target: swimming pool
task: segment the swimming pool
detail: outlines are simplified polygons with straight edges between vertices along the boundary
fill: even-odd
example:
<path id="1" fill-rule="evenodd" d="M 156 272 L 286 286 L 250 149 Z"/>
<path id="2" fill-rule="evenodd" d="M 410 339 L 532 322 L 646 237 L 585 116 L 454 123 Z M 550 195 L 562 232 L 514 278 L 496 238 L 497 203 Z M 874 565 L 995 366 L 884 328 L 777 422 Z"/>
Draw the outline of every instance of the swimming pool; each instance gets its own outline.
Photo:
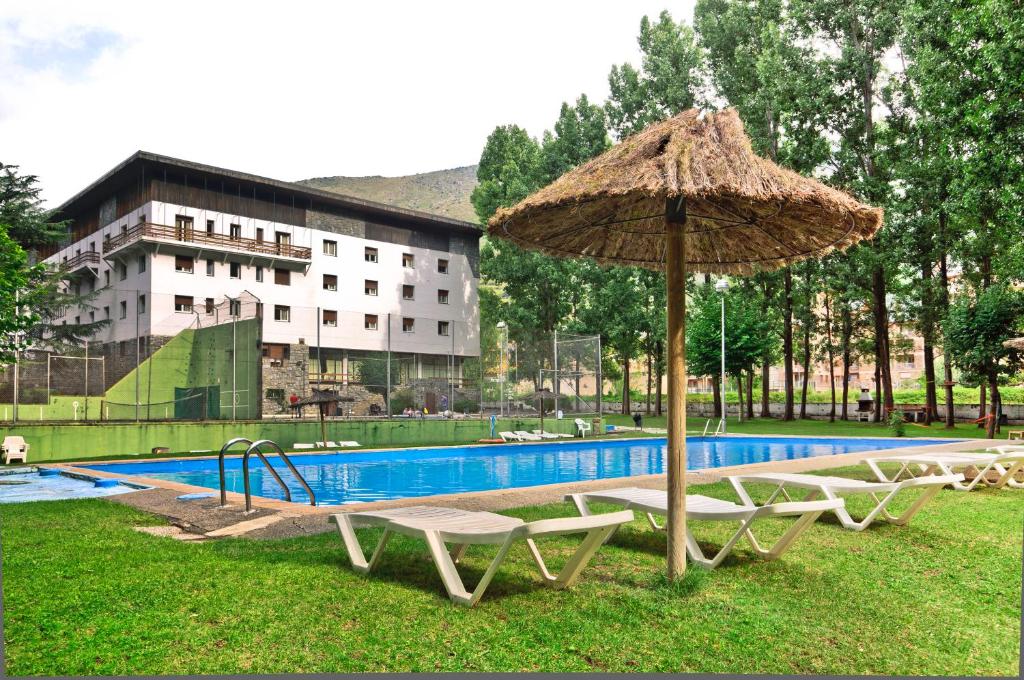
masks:
<path id="1" fill-rule="evenodd" d="M 308 454 L 289 456 L 315 493 L 319 506 L 510 488 L 662 473 L 666 442 L 664 437 L 652 439 L 573 441 L 534 444 L 408 449 L 360 453 Z M 692 470 L 950 442 L 955 440 L 755 437 L 687 437 L 688 469 Z M 150 462 L 95 464 L 86 467 L 116 474 L 144 476 L 214 489 L 220 488 L 217 459 L 182 459 Z M 249 469 L 253 495 L 283 500 L 281 489 L 254 456 Z M 226 459 L 226 484 L 229 491 L 243 492 L 240 457 Z M 308 502 L 308 497 L 282 462 L 269 457 L 292 491 L 293 502 Z"/>

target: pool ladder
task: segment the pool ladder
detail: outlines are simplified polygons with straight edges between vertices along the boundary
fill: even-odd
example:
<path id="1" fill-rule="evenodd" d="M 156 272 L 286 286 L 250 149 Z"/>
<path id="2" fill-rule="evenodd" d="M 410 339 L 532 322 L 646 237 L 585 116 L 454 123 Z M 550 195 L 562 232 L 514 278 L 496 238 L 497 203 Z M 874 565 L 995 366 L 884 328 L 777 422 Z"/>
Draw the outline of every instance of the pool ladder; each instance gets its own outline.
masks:
<path id="1" fill-rule="evenodd" d="M 226 452 L 236 444 L 243 443 L 248 445 L 242 459 L 245 503 L 245 513 L 252 513 L 251 496 L 251 489 L 249 475 L 249 458 L 254 452 L 263 463 L 284 492 L 286 501 L 291 501 L 291 491 L 278 473 L 259 449 L 264 446 L 270 446 L 285 463 L 308 495 L 312 506 L 316 505 L 315 495 L 311 488 L 292 462 L 278 444 L 271 440 L 265 439 L 254 442 L 246 438 L 239 437 L 230 440 L 223 445 L 219 453 L 218 459 L 220 480 L 220 500 L 222 508 L 227 505 L 226 492 L 225 466 L 224 461 Z"/>
<path id="2" fill-rule="evenodd" d="M 721 434 L 722 422 L 723 422 L 720 418 L 712 435 L 714 436 L 718 436 Z M 706 437 L 708 433 L 708 429 L 713 419 L 709 419 L 706 423 L 703 434 L 702 436 Z"/>

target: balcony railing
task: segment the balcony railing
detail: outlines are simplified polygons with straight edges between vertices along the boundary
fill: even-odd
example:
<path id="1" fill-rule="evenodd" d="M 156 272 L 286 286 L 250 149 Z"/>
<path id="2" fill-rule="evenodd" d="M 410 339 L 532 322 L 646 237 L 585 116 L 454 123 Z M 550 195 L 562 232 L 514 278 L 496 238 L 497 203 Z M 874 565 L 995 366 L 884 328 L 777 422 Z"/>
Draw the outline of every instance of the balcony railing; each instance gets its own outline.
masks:
<path id="1" fill-rule="evenodd" d="M 134 242 L 141 240 L 155 240 L 191 244 L 200 247 L 205 246 L 273 257 L 285 257 L 304 260 L 311 260 L 311 249 L 283 243 L 276 243 L 219 234 L 211 234 L 204 231 L 143 222 L 111 238 L 104 243 L 103 250 L 104 254 L 108 254 Z"/>
<path id="2" fill-rule="evenodd" d="M 93 251 L 86 251 L 59 263 L 59 266 L 68 271 L 73 271 L 85 267 L 98 267 L 100 259 L 99 254 Z"/>

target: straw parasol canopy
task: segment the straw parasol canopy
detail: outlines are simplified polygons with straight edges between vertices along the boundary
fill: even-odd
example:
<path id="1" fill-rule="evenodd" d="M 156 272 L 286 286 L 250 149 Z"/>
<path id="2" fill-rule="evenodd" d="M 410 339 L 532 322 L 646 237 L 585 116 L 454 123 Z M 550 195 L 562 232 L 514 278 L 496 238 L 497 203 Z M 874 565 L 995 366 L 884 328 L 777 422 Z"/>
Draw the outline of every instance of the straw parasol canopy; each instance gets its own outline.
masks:
<path id="1" fill-rule="evenodd" d="M 1024 337 L 1019 337 L 1004 341 L 1003 346 L 1010 349 L 1015 349 L 1019 350 L 1024 351 Z"/>
<path id="2" fill-rule="evenodd" d="M 489 222 L 489 233 L 524 247 L 557 256 L 586 256 L 601 263 L 663 269 L 666 261 L 666 200 L 685 199 L 687 268 L 708 273 L 748 274 L 758 270 L 777 268 L 811 256 L 820 256 L 870 237 L 881 226 L 882 210 L 862 204 L 846 194 L 756 156 L 735 109 L 702 115 L 690 109 L 629 137 L 605 153 L 572 170 L 513 207 L 499 210 Z"/>
<path id="3" fill-rule="evenodd" d="M 564 257 L 589 257 L 603 264 L 639 266 L 666 272 L 668 373 L 667 518 L 667 557 L 669 579 L 681 578 L 685 571 L 686 514 L 685 509 L 686 431 L 685 304 L 687 267 L 707 273 L 742 274 L 771 269 L 847 247 L 872 236 L 881 224 L 882 212 L 824 184 L 782 168 L 755 154 L 734 109 L 705 115 L 693 109 L 654 124 L 566 174 L 509 209 L 499 210 L 489 222 L 488 233 L 526 248 Z"/>

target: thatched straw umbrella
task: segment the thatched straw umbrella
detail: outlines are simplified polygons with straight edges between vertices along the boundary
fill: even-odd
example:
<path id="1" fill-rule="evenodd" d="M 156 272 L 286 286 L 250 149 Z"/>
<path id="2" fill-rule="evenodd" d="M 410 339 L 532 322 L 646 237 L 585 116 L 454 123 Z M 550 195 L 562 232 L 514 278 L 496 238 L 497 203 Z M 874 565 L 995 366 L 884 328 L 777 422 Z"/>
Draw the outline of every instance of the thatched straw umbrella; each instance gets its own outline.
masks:
<path id="1" fill-rule="evenodd" d="M 1015 349 L 1019 350 L 1024 351 L 1024 337 L 1018 337 L 1020 338 L 1015 338 L 1004 341 L 1003 346 L 1010 349 Z"/>
<path id="2" fill-rule="evenodd" d="M 307 405 L 317 405 L 318 407 L 322 439 L 325 443 L 327 440 L 325 417 L 326 409 L 329 404 L 343 402 L 354 402 L 355 398 L 348 395 L 339 394 L 334 392 L 314 389 L 311 396 L 299 400 L 293 405 L 298 409 Z"/>
<path id="3" fill-rule="evenodd" d="M 489 234 L 527 248 L 558 256 L 592 258 L 602 264 L 636 266 L 666 271 L 668 347 L 668 574 L 673 580 L 685 572 L 685 280 L 687 267 L 706 273 L 743 274 L 772 269 L 848 246 L 873 235 L 883 220 L 881 210 L 859 203 L 848 195 L 756 156 L 735 110 L 703 115 L 692 109 L 651 126 L 563 176 L 510 209 L 499 210 L 489 223 Z"/>
<path id="4" fill-rule="evenodd" d="M 555 393 L 548 388 L 544 387 L 534 392 L 531 398 L 539 401 L 540 426 L 542 432 L 544 429 L 544 399 L 552 399 L 555 397 Z"/>

